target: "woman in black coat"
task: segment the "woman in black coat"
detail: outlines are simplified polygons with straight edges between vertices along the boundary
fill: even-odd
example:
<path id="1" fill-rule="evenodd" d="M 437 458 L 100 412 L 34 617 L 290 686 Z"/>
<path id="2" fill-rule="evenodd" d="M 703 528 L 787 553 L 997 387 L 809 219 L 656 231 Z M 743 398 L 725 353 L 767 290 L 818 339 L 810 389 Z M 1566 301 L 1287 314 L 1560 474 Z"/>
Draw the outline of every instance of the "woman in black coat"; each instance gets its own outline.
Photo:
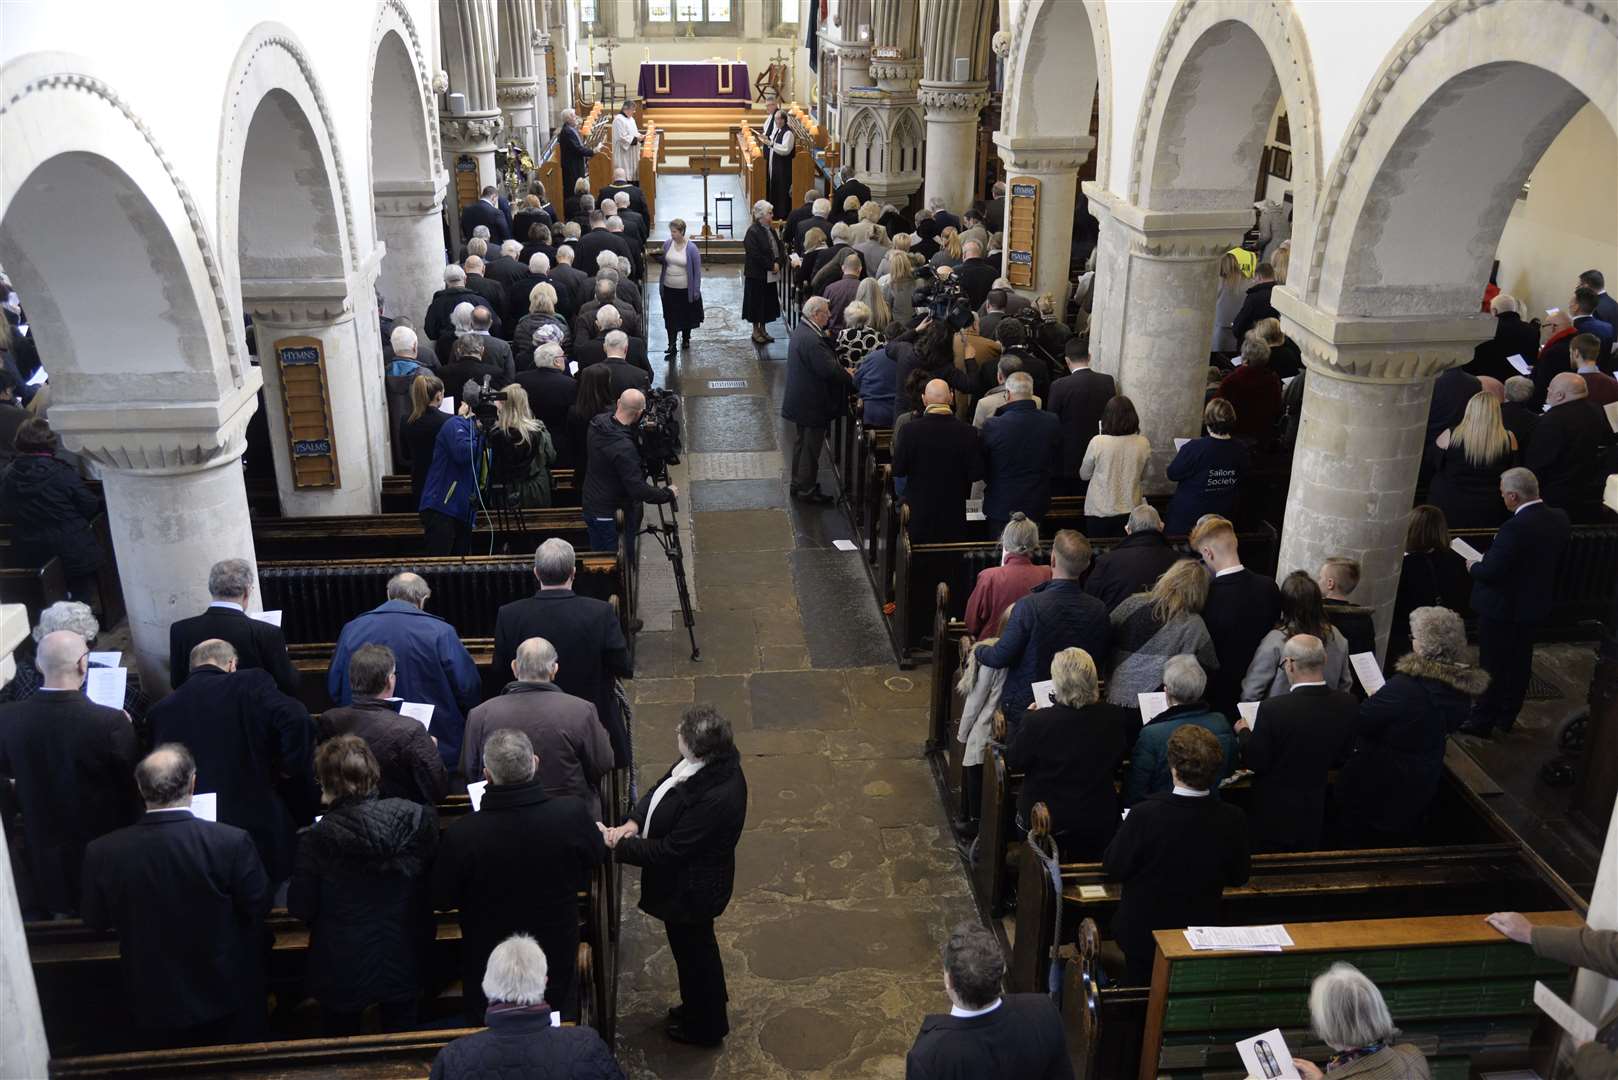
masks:
<path id="1" fill-rule="evenodd" d="M 1360 705 L 1352 751 L 1336 782 L 1336 801 L 1342 830 L 1349 842 L 1374 848 L 1408 843 L 1421 824 L 1441 781 L 1446 740 L 1469 716 L 1473 700 L 1488 687 L 1489 674 L 1460 661 L 1465 654 L 1465 628 L 1461 616 L 1443 607 L 1422 607 L 1411 613 L 1409 627 L 1413 651 L 1399 659 L 1384 686 Z"/>
<path id="2" fill-rule="evenodd" d="M 432 932 L 431 908 L 427 897 L 426 874 L 438 844 L 438 823 L 433 808 L 402 799 L 377 797 L 381 769 L 366 743 L 356 735 L 339 735 L 322 744 L 315 754 L 315 769 L 326 809 L 323 817 L 301 836 L 287 898 L 288 911 L 310 926 L 306 979 L 308 993 L 320 1002 L 326 1036 L 347 1036 L 359 1031 L 362 1012 L 372 1004 L 380 1004 L 383 1031 L 405 1030 L 415 1025 L 422 988 L 424 951 Z"/>
<path id="3" fill-rule="evenodd" d="M 94 579 L 103 556 L 90 521 L 100 512 L 100 503 L 71 464 L 55 457 L 58 441 L 45 419 L 32 417 L 19 424 L 14 441 L 16 457 L 0 477 L 0 515 L 13 526 L 13 566 L 41 567 L 54 556 L 60 556 L 71 598 L 88 602 L 95 593 Z"/>
<path id="4" fill-rule="evenodd" d="M 666 1032 L 673 1041 L 706 1046 L 718 1046 L 729 1031 L 725 980 L 713 922 L 724 911 L 732 895 L 735 873 L 735 849 L 745 822 L 747 790 L 730 725 L 712 706 L 698 705 L 687 711 L 678 725 L 677 740 L 682 759 L 641 799 L 624 825 L 603 831 L 621 862 L 642 867 L 640 909 L 664 923 L 677 969 L 681 1004 L 670 1011 Z"/>
<path id="5" fill-rule="evenodd" d="M 1413 508 L 1410 515 L 1386 656 L 1396 659 L 1410 651 L 1409 616 L 1419 607 L 1442 606 L 1465 616 L 1469 613 L 1471 581 L 1464 559 L 1451 548 L 1447 522 L 1444 512 L 1435 506 L 1424 504 Z"/>
<path id="6" fill-rule="evenodd" d="M 774 340 L 765 330 L 766 325 L 780 317 L 780 307 L 775 275 L 781 271 L 782 254 L 779 240 L 773 226 L 773 208 L 769 202 L 760 200 L 752 208 L 753 221 L 744 236 L 744 276 L 743 319 L 753 325 L 753 344 L 767 344 Z"/>
<path id="7" fill-rule="evenodd" d="M 423 373 L 416 376 L 411 386 L 412 409 L 400 429 L 404 450 L 403 456 L 411 471 L 411 506 L 419 506 L 423 488 L 432 463 L 434 451 L 440 429 L 450 416 L 440 408 L 444 398 L 445 390 L 443 382 L 435 375 Z"/>
<path id="8" fill-rule="evenodd" d="M 1098 678 L 1093 659 L 1082 649 L 1070 646 L 1057 654 L 1051 663 L 1053 706 L 1028 711 L 1011 733 L 1006 756 L 1007 768 L 1025 773 L 1018 805 L 1018 825 L 1026 831 L 1034 803 L 1044 802 L 1051 814 L 1053 838 L 1064 861 L 1099 861 L 1120 824 L 1120 809 L 1114 782 L 1117 769 L 1129 748 L 1130 738 L 1141 726 L 1134 711 L 1099 702 Z"/>

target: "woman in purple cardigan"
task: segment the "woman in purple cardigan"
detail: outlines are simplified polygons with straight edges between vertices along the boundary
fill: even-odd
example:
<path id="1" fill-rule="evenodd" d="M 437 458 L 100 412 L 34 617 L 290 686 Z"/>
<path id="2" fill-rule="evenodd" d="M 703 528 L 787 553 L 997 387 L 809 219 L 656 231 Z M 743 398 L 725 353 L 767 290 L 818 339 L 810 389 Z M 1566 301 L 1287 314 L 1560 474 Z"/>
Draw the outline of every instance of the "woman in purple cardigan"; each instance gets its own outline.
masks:
<path id="1" fill-rule="evenodd" d="M 686 225 L 683 219 L 674 219 L 670 224 L 670 237 L 663 247 L 660 286 L 661 303 L 667 339 L 666 357 L 672 361 L 676 352 L 676 336 L 683 335 L 682 348 L 690 349 L 692 330 L 703 322 L 703 307 L 701 293 L 701 260 L 697 245 L 687 240 Z"/>

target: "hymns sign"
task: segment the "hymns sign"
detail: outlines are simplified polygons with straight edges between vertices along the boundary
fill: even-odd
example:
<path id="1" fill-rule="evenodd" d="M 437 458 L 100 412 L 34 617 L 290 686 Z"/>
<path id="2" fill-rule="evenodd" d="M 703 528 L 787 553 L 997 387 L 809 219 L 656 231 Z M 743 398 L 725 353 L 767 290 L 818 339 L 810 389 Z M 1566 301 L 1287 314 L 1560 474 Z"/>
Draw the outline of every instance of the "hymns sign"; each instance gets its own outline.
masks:
<path id="1" fill-rule="evenodd" d="M 1005 218 L 1006 226 L 1007 278 L 1014 288 L 1030 288 L 1034 286 L 1037 263 L 1039 192 L 1040 180 L 1031 177 L 1011 178 L 1008 184 L 1008 201 Z"/>
<path id="2" fill-rule="evenodd" d="M 340 481 L 334 442 L 334 428 L 324 364 L 323 345 L 319 338 L 294 337 L 277 340 L 273 347 L 279 370 L 284 414 L 290 448 L 294 489 L 338 487 Z"/>

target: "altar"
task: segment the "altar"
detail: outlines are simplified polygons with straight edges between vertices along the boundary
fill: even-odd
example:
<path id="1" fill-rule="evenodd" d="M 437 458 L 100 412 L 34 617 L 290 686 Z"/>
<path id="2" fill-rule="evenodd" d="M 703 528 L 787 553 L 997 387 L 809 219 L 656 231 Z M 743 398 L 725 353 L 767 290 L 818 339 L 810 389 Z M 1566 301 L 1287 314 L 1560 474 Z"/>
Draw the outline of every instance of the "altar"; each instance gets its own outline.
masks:
<path id="1" fill-rule="evenodd" d="M 646 107 L 672 106 L 691 107 L 749 107 L 752 97 L 748 66 L 745 62 L 715 59 L 640 63 L 638 95 Z"/>

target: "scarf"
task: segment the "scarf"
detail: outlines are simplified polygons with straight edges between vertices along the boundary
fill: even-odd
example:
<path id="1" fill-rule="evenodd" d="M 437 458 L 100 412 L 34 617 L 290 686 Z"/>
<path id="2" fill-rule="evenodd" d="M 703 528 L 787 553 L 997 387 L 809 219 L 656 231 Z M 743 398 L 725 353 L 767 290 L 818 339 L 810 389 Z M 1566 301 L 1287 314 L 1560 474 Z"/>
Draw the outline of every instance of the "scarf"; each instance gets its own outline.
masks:
<path id="1" fill-rule="evenodd" d="M 1362 1058 L 1367 1057 L 1379 1052 L 1385 1048 L 1386 1043 L 1378 1041 L 1363 1047 L 1342 1051 L 1332 1056 L 1328 1061 L 1326 1071 L 1329 1072 L 1346 1066 Z"/>
<path id="2" fill-rule="evenodd" d="M 924 412 L 925 415 L 953 415 L 954 411 L 951 406 L 943 404 L 930 404 L 925 407 Z"/>
<path id="3" fill-rule="evenodd" d="M 641 832 L 642 839 L 650 839 L 652 820 L 661 801 L 675 787 L 684 782 L 701 770 L 706 762 L 700 760 L 692 761 L 683 758 L 673 769 L 670 774 L 658 787 L 654 793 L 649 804 Z"/>

